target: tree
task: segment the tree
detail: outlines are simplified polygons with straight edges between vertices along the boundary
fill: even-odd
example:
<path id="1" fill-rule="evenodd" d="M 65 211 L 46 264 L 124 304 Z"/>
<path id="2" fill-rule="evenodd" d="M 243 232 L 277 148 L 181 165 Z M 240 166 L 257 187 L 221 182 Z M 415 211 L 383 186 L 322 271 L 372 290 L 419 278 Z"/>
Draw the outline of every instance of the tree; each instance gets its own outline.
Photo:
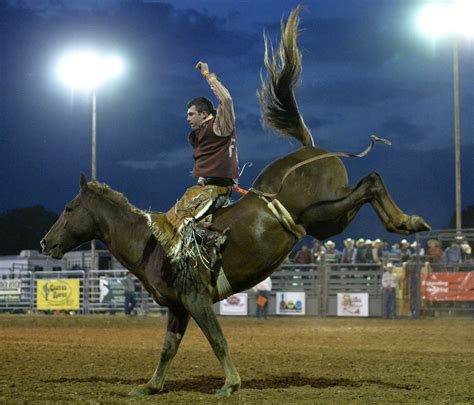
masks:
<path id="1" fill-rule="evenodd" d="M 31 249 L 34 250 L 41 250 L 40 241 L 46 233 L 58 218 L 58 215 L 45 209 L 41 206 L 30 207 L 13 209 L 0 214 L 0 255 L 18 255 L 21 250 Z"/>
<path id="2" fill-rule="evenodd" d="M 465 228 L 474 228 L 474 205 L 470 205 L 472 206 L 469 206 L 461 212 L 462 223 L 462 227 Z M 456 215 L 454 212 L 452 216 L 449 223 L 447 229 L 455 229 L 456 227 Z"/>

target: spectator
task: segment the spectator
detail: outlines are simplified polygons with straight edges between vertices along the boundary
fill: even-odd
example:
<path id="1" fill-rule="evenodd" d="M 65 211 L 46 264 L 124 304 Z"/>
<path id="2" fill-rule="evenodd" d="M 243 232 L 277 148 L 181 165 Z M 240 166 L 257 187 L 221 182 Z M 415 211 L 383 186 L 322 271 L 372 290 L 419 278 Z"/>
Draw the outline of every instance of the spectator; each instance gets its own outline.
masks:
<path id="1" fill-rule="evenodd" d="M 461 244 L 461 249 L 462 263 L 471 263 L 472 259 L 472 251 L 471 247 L 467 241 L 465 239 Z"/>
<path id="2" fill-rule="evenodd" d="M 269 293 L 271 292 L 272 286 L 271 278 L 267 276 L 267 278 L 256 285 L 252 289 L 257 293 L 256 308 L 256 317 L 259 318 L 262 316 L 266 321 L 268 318 L 268 307 Z"/>
<path id="3" fill-rule="evenodd" d="M 350 238 L 349 238 L 344 241 L 345 246 L 342 252 L 341 263 L 347 263 L 354 264 L 356 260 L 357 250 L 358 249 L 354 247 L 354 240 Z"/>
<path id="4" fill-rule="evenodd" d="M 336 245 L 333 241 L 329 240 L 324 245 L 326 249 L 324 257 L 325 262 L 331 263 L 335 263 L 339 262 L 341 254 L 341 252 L 336 249 Z"/>
<path id="5" fill-rule="evenodd" d="M 400 243 L 400 248 L 401 262 L 403 263 L 409 261 L 412 255 L 412 253 L 410 249 L 410 243 L 405 239 L 403 239 Z"/>
<path id="6" fill-rule="evenodd" d="M 425 253 L 425 251 L 423 247 L 416 241 L 414 241 L 411 245 L 412 250 L 413 248 L 413 254 L 412 259 L 415 260 L 416 260 L 419 256 L 420 260 L 424 259 Z"/>
<path id="7" fill-rule="evenodd" d="M 357 240 L 356 245 L 357 252 L 356 253 L 355 262 L 358 263 L 366 263 L 367 261 L 367 250 L 365 246 L 365 239 L 361 238 Z"/>
<path id="8" fill-rule="evenodd" d="M 129 272 L 126 277 L 122 280 L 122 284 L 124 289 L 124 295 L 125 299 L 124 304 L 124 311 L 126 316 L 132 315 L 136 304 L 135 293 L 135 284 L 133 278 L 132 280 L 133 275 Z"/>
<path id="9" fill-rule="evenodd" d="M 314 242 L 312 250 L 311 249 L 312 259 L 313 263 L 320 263 L 325 252 L 325 249 L 321 242 L 317 240 L 314 240 Z"/>
<path id="10" fill-rule="evenodd" d="M 376 239 L 372 244 L 371 248 L 367 251 L 368 257 L 368 262 L 370 263 L 374 263 L 378 264 L 381 263 L 382 257 L 382 242 L 380 239 Z"/>
<path id="11" fill-rule="evenodd" d="M 400 243 L 397 242 L 393 244 L 391 248 L 390 253 L 395 254 L 396 254 L 400 255 L 401 253 L 400 247 Z"/>
<path id="12" fill-rule="evenodd" d="M 302 264 L 311 264 L 312 262 L 312 255 L 307 245 L 302 245 L 301 249 L 296 253 L 295 258 L 295 263 Z"/>
<path id="13" fill-rule="evenodd" d="M 368 263 L 372 263 L 371 258 L 371 252 L 373 243 L 372 240 L 368 239 L 366 239 L 364 243 L 365 251 L 365 262 Z"/>
<path id="14" fill-rule="evenodd" d="M 442 249 L 441 249 L 439 241 L 434 239 L 431 239 L 427 241 L 427 253 L 430 259 L 430 262 L 435 263 L 439 263 L 442 261 L 443 253 Z"/>
<path id="15" fill-rule="evenodd" d="M 451 244 L 452 245 L 447 248 L 446 248 L 443 254 L 443 262 L 446 264 L 460 264 L 462 261 L 461 249 L 458 240 L 453 240 Z"/>
<path id="16" fill-rule="evenodd" d="M 397 276 L 393 271 L 394 267 L 392 263 L 388 263 L 385 269 L 382 280 L 383 292 L 383 299 L 384 317 L 388 319 L 394 319 L 396 314 L 396 289 L 398 284 L 398 280 Z"/>

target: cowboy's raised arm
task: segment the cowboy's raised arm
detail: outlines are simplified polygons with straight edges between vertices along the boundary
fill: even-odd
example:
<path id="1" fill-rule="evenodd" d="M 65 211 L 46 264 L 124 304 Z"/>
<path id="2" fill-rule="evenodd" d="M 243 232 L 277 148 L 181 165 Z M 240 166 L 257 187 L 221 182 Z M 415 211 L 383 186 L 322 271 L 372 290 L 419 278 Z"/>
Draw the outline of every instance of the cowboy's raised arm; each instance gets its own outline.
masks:
<path id="1" fill-rule="evenodd" d="M 214 124 L 213 129 L 216 135 L 223 136 L 229 136 L 232 132 L 235 126 L 235 117 L 232 98 L 229 92 L 221 83 L 214 73 L 209 72 L 208 64 L 203 62 L 198 62 L 196 67 L 206 79 L 215 95 L 219 101 L 219 104 L 217 108 L 216 118 Z"/>

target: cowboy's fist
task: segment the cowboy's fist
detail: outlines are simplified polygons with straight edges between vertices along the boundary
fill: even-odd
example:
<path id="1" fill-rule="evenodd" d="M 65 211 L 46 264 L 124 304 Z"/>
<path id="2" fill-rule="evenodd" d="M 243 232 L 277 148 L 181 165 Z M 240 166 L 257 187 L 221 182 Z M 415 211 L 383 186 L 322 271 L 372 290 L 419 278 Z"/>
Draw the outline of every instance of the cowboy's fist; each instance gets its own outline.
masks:
<path id="1" fill-rule="evenodd" d="M 197 69 L 203 74 L 205 72 L 209 72 L 208 64 L 200 61 L 200 62 L 197 63 L 196 68 Z"/>

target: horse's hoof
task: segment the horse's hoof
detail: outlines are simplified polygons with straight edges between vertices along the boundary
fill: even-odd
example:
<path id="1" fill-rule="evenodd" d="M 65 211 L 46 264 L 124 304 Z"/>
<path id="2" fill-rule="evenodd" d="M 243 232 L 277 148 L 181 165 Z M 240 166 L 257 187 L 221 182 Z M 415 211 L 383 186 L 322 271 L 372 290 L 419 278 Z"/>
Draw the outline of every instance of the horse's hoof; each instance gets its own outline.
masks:
<path id="1" fill-rule="evenodd" d="M 215 396 L 218 397 L 222 398 L 224 397 L 228 397 L 232 394 L 240 389 L 240 383 L 236 384 L 230 385 L 225 385 L 220 389 L 216 392 Z"/>
<path id="2" fill-rule="evenodd" d="M 129 393 L 129 396 L 137 397 L 142 396 L 146 396 L 156 394 L 160 392 L 160 389 L 155 388 L 145 385 L 139 385 L 131 390 Z"/>
<path id="3" fill-rule="evenodd" d="M 404 234 L 409 235 L 418 232 L 428 231 L 432 229 L 420 216 L 414 215 L 408 216 L 410 215 L 404 215 L 404 217 L 400 227 L 399 226 L 398 232 Z"/>
<path id="4" fill-rule="evenodd" d="M 417 230 L 418 232 L 425 231 L 430 231 L 431 229 L 430 225 L 423 220 L 424 219 L 420 217 L 416 217 L 416 222 Z"/>

